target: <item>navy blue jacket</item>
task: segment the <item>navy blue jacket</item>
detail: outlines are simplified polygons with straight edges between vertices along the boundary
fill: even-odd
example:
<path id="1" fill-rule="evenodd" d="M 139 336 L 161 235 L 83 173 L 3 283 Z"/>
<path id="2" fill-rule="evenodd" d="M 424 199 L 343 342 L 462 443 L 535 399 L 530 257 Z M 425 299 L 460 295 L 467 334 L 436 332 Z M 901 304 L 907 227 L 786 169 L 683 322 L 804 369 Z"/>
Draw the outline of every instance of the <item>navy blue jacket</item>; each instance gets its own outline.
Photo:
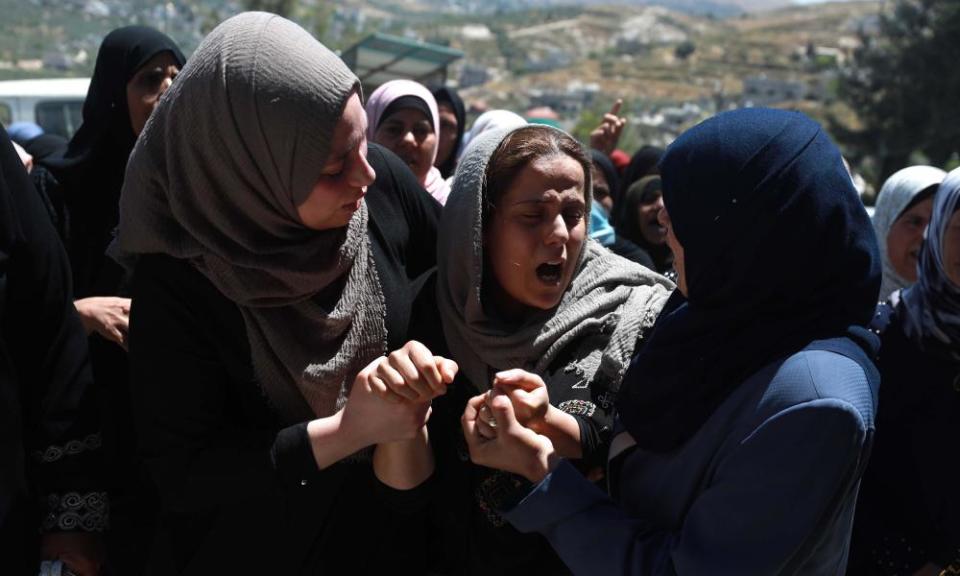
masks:
<path id="1" fill-rule="evenodd" d="M 615 502 L 564 461 L 504 517 L 520 530 L 542 532 L 574 574 L 727 574 L 740 576 L 782 574 L 844 574 L 857 492 L 872 443 L 879 377 L 875 368 L 865 355 L 835 353 L 822 348 L 856 348 L 848 338 L 838 338 L 818 343 L 758 371 L 734 390 L 690 440 L 671 452 L 623 451 L 622 464 L 612 481 L 618 497 Z M 615 438 L 611 454 L 619 452 L 629 435 L 624 433 Z"/>

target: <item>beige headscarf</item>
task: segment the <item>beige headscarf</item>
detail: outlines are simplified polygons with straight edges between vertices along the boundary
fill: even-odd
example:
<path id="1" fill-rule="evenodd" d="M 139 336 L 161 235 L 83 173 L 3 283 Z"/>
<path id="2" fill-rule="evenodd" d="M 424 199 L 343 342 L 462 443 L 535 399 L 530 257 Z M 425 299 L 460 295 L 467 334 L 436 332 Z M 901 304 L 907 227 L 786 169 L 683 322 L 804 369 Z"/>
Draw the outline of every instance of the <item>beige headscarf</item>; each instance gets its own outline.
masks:
<path id="1" fill-rule="evenodd" d="M 556 308 L 530 317 L 519 327 L 486 314 L 481 298 L 484 261 L 482 221 L 486 190 L 485 176 L 490 158 L 504 139 L 518 127 L 486 132 L 471 142 L 469 151 L 459 162 L 452 191 L 442 213 L 438 241 L 438 268 L 437 297 L 447 343 L 462 372 L 480 391 L 490 388 L 492 374 L 503 369 L 522 368 L 546 377 L 548 371 L 563 351 L 569 353 L 586 383 L 602 378 L 611 390 L 617 390 L 638 341 L 652 325 L 674 286 L 669 280 L 645 268 L 613 254 L 591 239 L 586 242 L 581 252 L 579 265 L 569 287 Z M 588 173 L 585 198 L 589 206 L 592 195 Z M 584 343 L 593 350 L 582 350 Z"/>
<path id="2" fill-rule="evenodd" d="M 357 371 L 386 350 L 385 303 L 369 246 L 366 202 L 345 228 L 317 232 L 304 226 L 296 211 L 317 181 L 330 151 L 330 138 L 350 96 L 359 90 L 359 81 L 339 59 L 296 24 L 272 14 L 250 12 L 227 19 L 207 36 L 154 111 L 130 158 L 122 194 L 118 247 L 122 257 L 159 252 L 190 261 L 219 291 L 239 306 L 247 328 L 255 374 L 272 404 L 286 421 L 295 422 L 331 414 L 340 406 Z"/>

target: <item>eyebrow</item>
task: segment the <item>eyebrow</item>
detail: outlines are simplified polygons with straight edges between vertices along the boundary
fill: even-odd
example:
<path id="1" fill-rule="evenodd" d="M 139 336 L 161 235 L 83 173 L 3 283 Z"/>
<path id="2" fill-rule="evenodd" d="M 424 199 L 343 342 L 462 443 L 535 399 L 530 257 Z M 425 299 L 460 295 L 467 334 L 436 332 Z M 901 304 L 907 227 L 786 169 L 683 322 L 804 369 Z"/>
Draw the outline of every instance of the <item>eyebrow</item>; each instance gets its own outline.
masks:
<path id="1" fill-rule="evenodd" d="M 522 200 L 512 203 L 511 206 L 514 206 L 526 204 L 551 204 L 555 202 L 553 198 L 546 199 L 542 198 L 537 198 L 531 199 Z M 566 203 L 574 203 L 581 206 L 585 206 L 585 202 L 582 198 L 567 200 L 558 199 L 555 201 L 563 204 Z"/>
<path id="2" fill-rule="evenodd" d="M 329 156 L 325 164 L 325 166 L 344 160 L 349 154 L 359 146 L 363 139 L 364 135 L 363 131 L 357 131 L 355 136 L 351 136 L 346 145 L 342 149 L 337 151 Z"/>

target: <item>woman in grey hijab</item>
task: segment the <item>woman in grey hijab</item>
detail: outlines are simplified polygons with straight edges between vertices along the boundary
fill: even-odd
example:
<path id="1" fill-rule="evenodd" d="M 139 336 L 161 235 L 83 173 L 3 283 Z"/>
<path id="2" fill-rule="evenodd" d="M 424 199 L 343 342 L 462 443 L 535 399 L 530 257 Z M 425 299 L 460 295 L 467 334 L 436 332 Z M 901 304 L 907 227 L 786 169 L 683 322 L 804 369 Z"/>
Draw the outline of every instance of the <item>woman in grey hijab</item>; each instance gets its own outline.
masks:
<path id="1" fill-rule="evenodd" d="M 566 454 L 577 460 L 582 472 L 596 479 L 603 463 L 612 420 L 613 401 L 634 351 L 640 346 L 672 289 L 672 283 L 645 268 L 613 254 L 588 237 L 588 208 L 591 202 L 591 162 L 579 143 L 564 132 L 542 124 L 489 131 L 476 139 L 458 165 L 452 192 L 442 214 L 439 237 L 436 295 L 445 341 L 430 346 L 448 345 L 450 356 L 460 365 L 460 375 L 446 395 L 434 401 L 430 429 L 437 469 L 432 491 L 438 555 L 432 569 L 444 573 L 563 573 L 562 564 L 541 536 L 520 534 L 498 517 L 499 498 L 509 490 L 517 477 L 469 463 L 459 420 L 469 397 L 495 388 L 507 392 L 527 409 L 523 420 L 554 439 Z M 494 436 L 497 429 L 485 426 L 484 432 Z"/>
<path id="2" fill-rule="evenodd" d="M 882 284 L 879 298 L 882 303 L 895 291 L 909 286 L 917 281 L 917 260 L 925 231 L 930 219 L 934 191 L 947 174 L 942 170 L 929 166 L 911 166 L 895 173 L 887 179 L 880 191 L 873 216 L 873 222 L 883 264 Z"/>
<path id="3" fill-rule="evenodd" d="M 124 262 L 136 262 L 130 330 L 130 356 L 135 418 L 141 427 L 140 450 L 162 504 L 147 573 L 374 573 L 404 564 L 404 548 L 385 550 L 392 541 L 368 539 L 370 529 L 389 530 L 399 516 L 376 502 L 400 494 L 374 477 L 369 450 L 414 437 L 427 417 L 428 405 L 385 401 L 364 381 L 351 387 L 360 370 L 408 340 L 417 278 L 433 266 L 438 208 L 398 158 L 367 142 L 359 81 L 341 61 L 296 24 L 272 14 L 244 13 L 222 23 L 203 42 L 149 120 L 128 165 L 122 198 L 118 248 Z M 446 376 L 450 365 L 430 358 Z"/>

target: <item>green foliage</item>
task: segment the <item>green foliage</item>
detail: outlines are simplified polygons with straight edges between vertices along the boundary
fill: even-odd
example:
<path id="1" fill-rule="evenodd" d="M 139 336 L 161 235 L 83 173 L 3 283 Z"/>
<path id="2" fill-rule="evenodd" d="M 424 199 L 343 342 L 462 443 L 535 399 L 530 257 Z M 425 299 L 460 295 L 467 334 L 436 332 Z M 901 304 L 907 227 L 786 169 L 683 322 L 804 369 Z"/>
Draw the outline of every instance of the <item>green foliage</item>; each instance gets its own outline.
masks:
<path id="1" fill-rule="evenodd" d="M 696 49 L 696 45 L 692 41 L 686 40 L 677 45 L 674 49 L 674 53 L 676 57 L 682 60 L 686 60 L 688 57 L 694 53 Z"/>
<path id="2" fill-rule="evenodd" d="M 842 76 L 838 94 L 856 111 L 864 125 L 863 131 L 852 131 L 832 120 L 831 130 L 848 148 L 855 160 L 866 160 L 876 164 L 878 181 L 907 165 L 913 152 L 921 152 L 932 164 L 943 166 L 960 151 L 960 75 L 953 73 L 960 58 L 960 3 L 955 0 L 896 0 L 893 10 L 880 15 L 879 33 L 875 38 L 862 33 L 863 46 L 855 54 L 853 66 Z"/>

